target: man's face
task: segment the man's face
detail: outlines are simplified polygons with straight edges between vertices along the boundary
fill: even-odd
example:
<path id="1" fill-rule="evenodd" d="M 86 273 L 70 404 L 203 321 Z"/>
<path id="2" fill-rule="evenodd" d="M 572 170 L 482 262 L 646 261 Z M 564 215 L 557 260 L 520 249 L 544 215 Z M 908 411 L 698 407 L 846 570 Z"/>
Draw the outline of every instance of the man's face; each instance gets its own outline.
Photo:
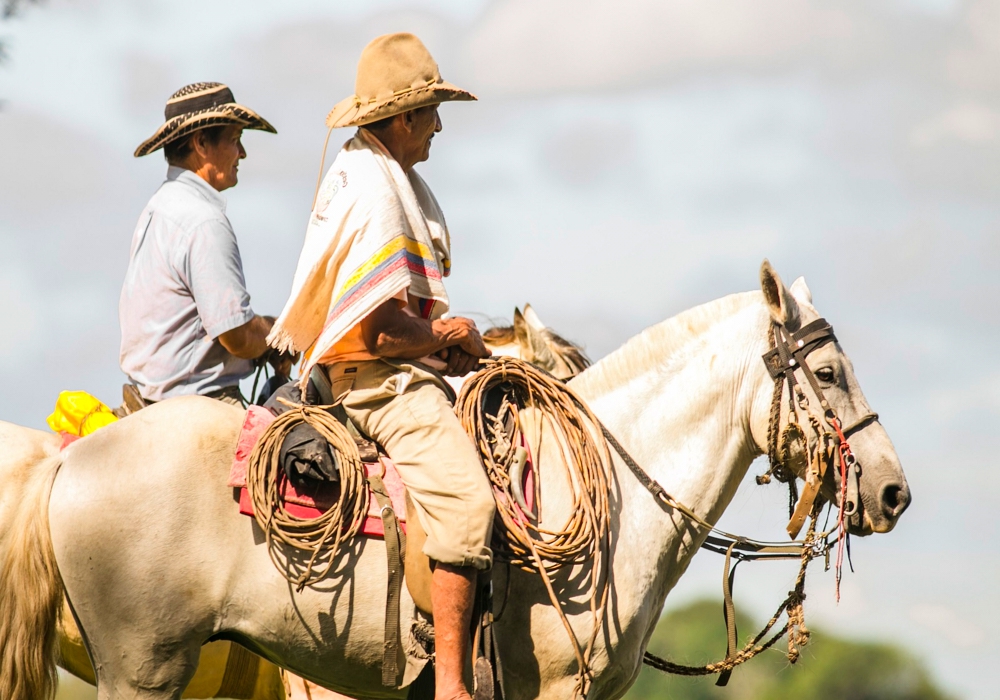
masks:
<path id="1" fill-rule="evenodd" d="M 207 172 L 207 181 L 218 191 L 223 191 L 236 185 L 238 181 L 238 171 L 239 161 L 247 156 L 241 142 L 243 127 L 236 125 L 227 125 L 222 135 L 216 143 L 203 142 Z"/>
<path id="2" fill-rule="evenodd" d="M 438 105 L 432 105 L 427 107 L 417 109 L 412 111 L 412 121 L 410 127 L 410 144 L 414 163 L 426 161 L 429 157 L 431 142 L 435 134 L 441 131 L 442 125 L 438 113 Z"/>

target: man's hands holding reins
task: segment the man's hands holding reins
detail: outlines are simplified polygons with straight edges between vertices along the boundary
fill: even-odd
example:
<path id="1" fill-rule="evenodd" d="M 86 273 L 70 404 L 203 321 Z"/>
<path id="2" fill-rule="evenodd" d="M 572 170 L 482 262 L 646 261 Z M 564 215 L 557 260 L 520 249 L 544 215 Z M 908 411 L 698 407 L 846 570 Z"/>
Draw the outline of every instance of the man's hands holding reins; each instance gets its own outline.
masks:
<path id="1" fill-rule="evenodd" d="M 362 334 L 367 350 L 375 356 L 398 359 L 416 359 L 433 355 L 447 362 L 448 366 L 444 373 L 450 376 L 461 376 L 475 369 L 480 360 L 491 355 L 473 321 L 462 317 L 430 321 L 408 315 L 403 310 L 398 300 L 392 299 L 381 305 L 361 322 Z"/>
<path id="2" fill-rule="evenodd" d="M 432 323 L 432 329 L 436 326 L 443 337 L 452 337 L 456 343 L 437 351 L 435 355 L 449 364 L 444 373 L 448 376 L 462 376 L 474 370 L 478 365 L 480 360 L 491 355 L 485 345 L 477 328 L 472 320 L 461 317 L 449 319 L 441 319 Z"/>

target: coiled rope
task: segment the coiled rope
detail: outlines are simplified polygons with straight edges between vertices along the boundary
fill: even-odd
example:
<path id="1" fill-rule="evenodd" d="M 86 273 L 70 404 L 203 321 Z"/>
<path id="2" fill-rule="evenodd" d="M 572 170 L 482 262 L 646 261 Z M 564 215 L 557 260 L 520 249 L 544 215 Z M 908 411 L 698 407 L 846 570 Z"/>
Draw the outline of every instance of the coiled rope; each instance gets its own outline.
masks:
<path id="1" fill-rule="evenodd" d="M 552 603 L 574 647 L 578 665 L 575 697 L 586 697 L 592 679 L 590 661 L 607 606 L 610 575 L 610 521 L 609 502 L 612 462 L 607 443 L 595 439 L 600 423 L 587 406 L 570 388 L 527 362 L 508 357 L 485 359 L 480 370 L 466 382 L 456 403 L 456 411 L 465 430 L 474 440 L 491 483 L 498 493 L 496 514 L 503 526 L 494 528 L 494 556 L 528 572 L 540 574 Z M 568 473 L 572 504 L 568 521 L 556 530 L 534 525 L 517 505 L 511 487 L 511 470 L 521 438 L 520 410 L 534 408 L 552 429 Z M 558 570 L 576 566 L 585 568 L 589 582 L 587 594 L 592 625 L 590 635 L 582 643 L 571 626 L 551 579 Z M 487 393 L 499 386 L 512 401 L 504 400 L 498 415 L 487 413 Z M 513 418 L 513 430 L 509 435 L 501 428 L 505 413 Z M 535 460 L 535 484 L 539 484 L 539 462 Z"/>
<path id="2" fill-rule="evenodd" d="M 361 461 L 357 446 L 347 429 L 321 406 L 296 405 L 276 419 L 265 431 L 251 453 L 247 471 L 247 489 L 253 504 L 255 519 L 265 534 L 269 553 L 273 563 L 300 591 L 327 576 L 333 567 L 341 546 L 352 539 L 361 528 L 369 508 L 369 492 L 365 469 Z M 286 511 L 282 488 L 286 483 L 286 477 L 280 463 L 280 447 L 290 431 L 302 422 L 317 430 L 331 444 L 340 468 L 340 494 L 333 506 L 317 518 L 300 518 Z M 278 543 L 308 556 L 306 561 L 299 560 L 286 550 L 279 559 Z"/>

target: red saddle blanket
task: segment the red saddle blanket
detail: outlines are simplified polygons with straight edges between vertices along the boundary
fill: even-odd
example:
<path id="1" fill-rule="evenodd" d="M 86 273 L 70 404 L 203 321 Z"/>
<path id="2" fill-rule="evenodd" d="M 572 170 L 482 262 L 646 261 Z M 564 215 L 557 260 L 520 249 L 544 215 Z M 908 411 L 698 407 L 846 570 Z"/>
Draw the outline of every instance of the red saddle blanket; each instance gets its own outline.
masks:
<path id="1" fill-rule="evenodd" d="M 253 505 L 246 487 L 247 466 L 251 452 L 266 428 L 275 420 L 275 416 L 264 407 L 250 406 L 244 420 L 230 473 L 228 485 L 240 489 L 240 512 L 249 516 L 254 516 Z M 339 496 L 339 489 L 336 485 L 320 484 L 312 485 L 300 491 L 288 480 L 282 479 L 281 489 L 286 511 L 293 516 L 301 518 L 317 518 L 334 504 Z M 405 488 L 391 460 L 383 455 L 378 462 L 364 463 L 369 474 L 381 473 L 383 481 L 403 530 L 406 531 Z M 375 497 L 371 493 L 368 516 L 362 527 L 362 534 L 384 538 L 383 522 L 379 514 L 380 508 Z"/>

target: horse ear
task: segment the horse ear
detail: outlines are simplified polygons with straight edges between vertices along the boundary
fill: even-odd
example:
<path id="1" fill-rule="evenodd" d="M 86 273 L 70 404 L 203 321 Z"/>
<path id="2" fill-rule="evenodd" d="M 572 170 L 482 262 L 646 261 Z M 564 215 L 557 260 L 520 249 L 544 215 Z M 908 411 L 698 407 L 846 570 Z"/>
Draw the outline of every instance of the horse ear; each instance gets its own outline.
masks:
<path id="1" fill-rule="evenodd" d="M 799 300 L 812 306 L 812 295 L 804 277 L 800 276 L 793 283 L 790 288 L 792 296 Z"/>
<path id="2" fill-rule="evenodd" d="M 557 366 L 557 357 L 553 352 L 545 335 L 532 324 L 527 314 L 528 310 L 527 306 L 524 314 L 515 308 L 514 321 L 515 336 L 521 349 L 522 359 L 551 372 Z"/>
<path id="3" fill-rule="evenodd" d="M 529 325 L 535 329 L 541 331 L 546 329 L 547 327 L 541 320 L 530 304 L 525 304 L 524 316 Z"/>
<path id="4" fill-rule="evenodd" d="M 797 301 L 766 258 L 761 265 L 760 274 L 761 288 L 771 317 L 773 321 L 794 330 L 799 326 L 799 307 Z"/>
<path id="5" fill-rule="evenodd" d="M 515 337 L 518 345 L 521 349 L 523 360 L 533 363 L 535 361 L 530 334 L 531 330 L 530 325 L 522 313 L 519 308 L 515 307 L 513 318 L 513 324 Z"/>

